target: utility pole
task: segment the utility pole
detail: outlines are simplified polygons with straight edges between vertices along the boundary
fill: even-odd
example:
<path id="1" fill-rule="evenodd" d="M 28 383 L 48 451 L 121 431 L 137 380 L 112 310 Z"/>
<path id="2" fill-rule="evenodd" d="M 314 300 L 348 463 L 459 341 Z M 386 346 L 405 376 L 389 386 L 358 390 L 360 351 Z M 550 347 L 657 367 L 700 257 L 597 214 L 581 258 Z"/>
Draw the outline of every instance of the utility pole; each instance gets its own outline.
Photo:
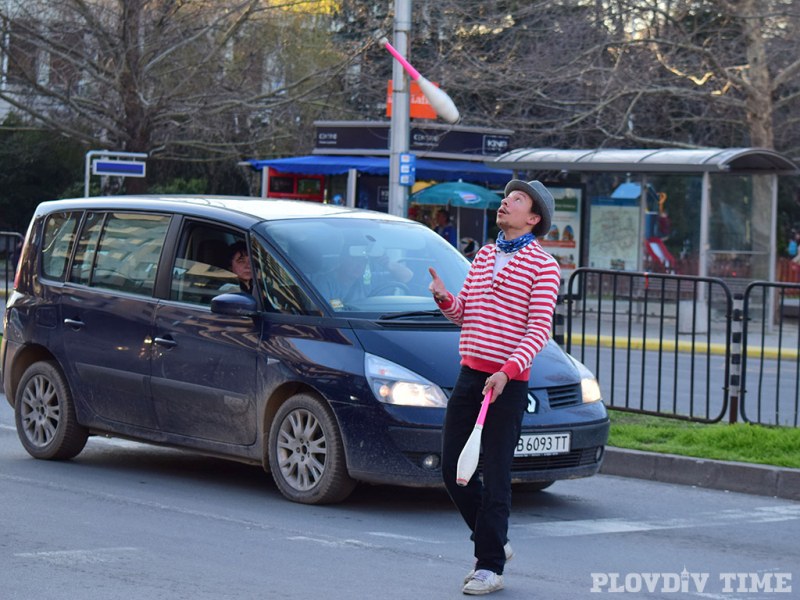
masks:
<path id="1" fill-rule="evenodd" d="M 410 129 L 409 120 L 410 97 L 409 90 L 410 82 L 404 71 L 403 66 L 397 61 L 393 61 L 393 86 L 392 109 L 390 128 L 390 165 L 388 210 L 389 214 L 406 217 L 408 192 L 407 187 L 400 184 L 400 165 L 401 155 L 408 153 Z M 411 25 L 411 0 L 395 0 L 394 9 L 395 13 L 393 39 L 393 45 L 402 56 L 408 57 L 408 42 Z"/>

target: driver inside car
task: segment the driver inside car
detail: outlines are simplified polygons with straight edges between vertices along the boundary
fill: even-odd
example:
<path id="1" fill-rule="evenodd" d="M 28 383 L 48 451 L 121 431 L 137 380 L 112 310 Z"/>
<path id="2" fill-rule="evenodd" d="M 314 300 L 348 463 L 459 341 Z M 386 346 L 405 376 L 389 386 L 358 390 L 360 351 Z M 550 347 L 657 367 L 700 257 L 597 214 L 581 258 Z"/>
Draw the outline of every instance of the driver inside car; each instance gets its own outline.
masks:
<path id="1" fill-rule="evenodd" d="M 346 244 L 342 249 L 337 266 L 314 282 L 319 291 L 335 310 L 342 310 L 346 306 L 372 295 L 381 290 L 391 291 L 404 288 L 405 284 L 413 278 L 413 272 L 406 266 L 396 261 L 391 260 L 385 252 L 373 255 L 367 245 L 358 245 Z"/>

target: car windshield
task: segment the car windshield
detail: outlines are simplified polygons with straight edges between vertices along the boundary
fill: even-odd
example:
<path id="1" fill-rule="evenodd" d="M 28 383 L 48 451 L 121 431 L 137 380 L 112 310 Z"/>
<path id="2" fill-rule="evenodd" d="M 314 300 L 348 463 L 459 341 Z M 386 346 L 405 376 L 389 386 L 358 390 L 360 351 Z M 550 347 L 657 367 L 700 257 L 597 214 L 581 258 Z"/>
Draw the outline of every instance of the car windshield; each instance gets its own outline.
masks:
<path id="1" fill-rule="evenodd" d="M 470 263 L 453 247 L 440 236 L 424 225 L 408 221 L 340 217 L 332 218 L 282 220 L 262 224 L 260 231 L 275 245 L 281 248 L 295 268 L 334 312 L 366 317 L 387 316 L 397 313 L 420 313 L 420 318 L 436 307 L 428 287 L 431 280 L 428 268 L 433 267 L 451 292 L 457 293 L 464 282 Z"/>

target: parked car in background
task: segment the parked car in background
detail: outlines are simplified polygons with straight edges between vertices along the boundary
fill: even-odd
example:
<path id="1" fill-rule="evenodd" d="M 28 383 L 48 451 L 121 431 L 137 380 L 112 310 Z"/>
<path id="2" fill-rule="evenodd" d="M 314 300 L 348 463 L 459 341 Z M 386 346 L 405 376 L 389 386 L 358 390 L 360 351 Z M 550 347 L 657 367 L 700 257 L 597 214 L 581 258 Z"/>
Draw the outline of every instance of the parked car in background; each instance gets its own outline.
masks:
<path id="1" fill-rule="evenodd" d="M 61 200 L 40 204 L 32 218 L 7 312 L 0 356 L 0 375 L 8 401 L 13 405 L 19 438 L 29 454 L 39 459 L 69 459 L 80 453 L 91 435 L 102 434 L 173 446 L 263 466 L 287 499 L 311 504 L 343 501 L 358 482 L 412 486 L 441 486 L 439 458 L 444 410 L 459 369 L 458 329 L 440 314 L 430 295 L 428 266 L 433 266 L 450 289 L 459 290 L 470 265 L 458 251 L 426 226 L 386 214 L 300 201 L 231 197 L 172 197 L 140 196 Z M 513 468 L 514 483 L 541 490 L 558 479 L 590 476 L 599 470 L 610 424 L 595 379 L 586 368 L 552 342 L 534 359 L 528 406 Z M 231 248 L 247 248 L 253 277 L 252 293 L 245 292 L 231 265 Z"/>

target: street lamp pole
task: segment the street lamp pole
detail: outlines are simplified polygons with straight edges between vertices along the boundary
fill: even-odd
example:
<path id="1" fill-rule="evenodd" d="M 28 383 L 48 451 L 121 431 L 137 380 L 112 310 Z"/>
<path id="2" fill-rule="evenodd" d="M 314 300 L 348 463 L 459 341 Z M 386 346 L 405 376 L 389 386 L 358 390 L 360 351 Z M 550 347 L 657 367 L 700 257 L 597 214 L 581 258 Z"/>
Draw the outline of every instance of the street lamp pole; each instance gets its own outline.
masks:
<path id="1" fill-rule="evenodd" d="M 400 184 L 400 160 L 402 154 L 408 153 L 410 129 L 409 120 L 410 97 L 409 90 L 410 82 L 404 71 L 403 66 L 397 61 L 393 61 L 393 86 L 392 109 L 390 128 L 390 162 L 388 212 L 394 215 L 407 217 L 407 187 Z M 394 7 L 395 14 L 393 38 L 394 46 L 402 56 L 408 56 L 408 42 L 411 25 L 411 0 L 395 0 Z"/>

